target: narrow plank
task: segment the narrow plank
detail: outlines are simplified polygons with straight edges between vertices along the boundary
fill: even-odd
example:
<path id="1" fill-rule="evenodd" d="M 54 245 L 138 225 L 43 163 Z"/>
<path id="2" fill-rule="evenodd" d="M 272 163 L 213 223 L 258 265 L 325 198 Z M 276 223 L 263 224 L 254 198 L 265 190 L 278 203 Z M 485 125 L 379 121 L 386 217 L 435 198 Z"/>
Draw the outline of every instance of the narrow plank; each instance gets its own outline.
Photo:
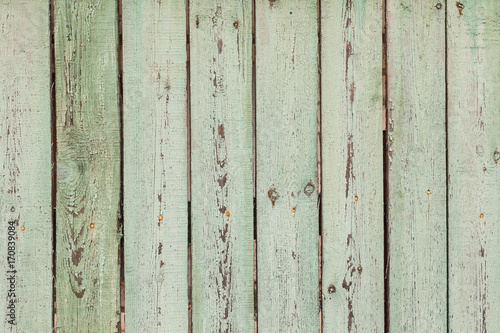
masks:
<path id="1" fill-rule="evenodd" d="M 447 269 L 446 218 L 446 133 L 445 36 L 445 5 L 432 2 L 399 1 L 389 0 L 387 4 L 388 102 L 388 179 L 389 279 L 389 308 L 390 332 L 447 332 Z"/>
<path id="2" fill-rule="evenodd" d="M 480 2 L 468 1 L 461 5 L 457 2 L 448 2 L 448 29 L 447 33 L 448 61 L 448 102 L 449 204 L 449 332 L 491 332 L 498 331 L 500 324 L 500 233 L 500 134 L 500 64 L 499 60 L 500 44 L 500 1 L 486 0 Z"/>
<path id="3" fill-rule="evenodd" d="M 188 332 L 188 230 L 187 165 L 186 22 L 186 5 L 184 0 L 168 1 L 153 1 L 123 0 L 124 114 L 124 211 L 126 332 Z"/>
<path id="4" fill-rule="evenodd" d="M 57 154 L 56 261 L 56 292 L 58 332 L 116 332 L 119 328 L 119 279 L 118 248 L 121 235 L 117 229 L 120 197 L 120 117 L 118 99 L 117 31 L 117 1 L 83 0 L 79 1 L 55 0 L 55 47 Z"/>
<path id="5" fill-rule="evenodd" d="M 253 195 L 252 172 L 252 109 L 251 105 L 252 35 L 251 2 L 223 0 L 214 2 L 190 0 L 191 123 L 192 191 L 192 311 L 193 332 L 251 332 L 254 326 L 253 289 Z"/>
<path id="6" fill-rule="evenodd" d="M 0 164 L 1 168 L 0 177 L 0 221 L 1 225 L 0 240 L 2 251 L 0 258 L 0 266 L 3 272 L 0 287 L 2 317 L 0 332 L 34 332 L 39 331 L 50 332 L 52 325 L 52 253 L 51 165 L 50 52 L 49 23 L 49 1 L 24 2 L 3 0 L 0 3 L 0 120 Z"/>
<path id="7" fill-rule="evenodd" d="M 256 0 L 256 99 L 257 191 L 256 195 L 257 209 L 257 272 L 258 294 L 258 331 L 263 332 L 319 332 L 319 315 L 318 242 L 319 228 L 317 150 L 318 59 L 317 1 L 278 1 Z"/>
<path id="8" fill-rule="evenodd" d="M 384 234 L 382 111 L 382 1 L 346 0 L 326 0 L 321 3 L 322 80 L 321 84 L 322 98 L 322 215 L 323 222 L 322 237 L 323 264 L 322 283 L 323 310 L 322 314 L 323 332 L 384 332 L 384 326 Z"/>

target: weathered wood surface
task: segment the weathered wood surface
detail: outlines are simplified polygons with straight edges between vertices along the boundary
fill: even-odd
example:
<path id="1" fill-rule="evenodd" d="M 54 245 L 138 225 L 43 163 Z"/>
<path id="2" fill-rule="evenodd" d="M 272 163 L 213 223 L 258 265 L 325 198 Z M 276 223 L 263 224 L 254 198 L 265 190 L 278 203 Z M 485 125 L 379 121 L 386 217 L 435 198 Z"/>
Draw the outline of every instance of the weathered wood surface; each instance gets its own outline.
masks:
<path id="1" fill-rule="evenodd" d="M 188 236 L 187 159 L 186 26 L 186 1 L 153 1 L 123 0 L 123 13 L 124 155 L 124 230 L 125 251 L 124 262 L 125 268 L 126 332 L 188 332 L 188 260 L 187 246 Z"/>
<path id="2" fill-rule="evenodd" d="M 448 29 L 447 33 L 448 61 L 448 116 L 449 164 L 449 332 L 494 332 L 500 329 L 500 226 L 500 94 L 500 19 L 500 2 L 493 0 L 464 2 L 464 8 L 458 8 L 454 2 L 448 4 Z"/>
<path id="3" fill-rule="evenodd" d="M 384 239 L 382 105 L 382 1 L 371 1 L 329 0 L 321 3 L 321 32 L 322 50 L 321 54 L 322 78 L 321 86 L 322 106 L 322 217 L 323 221 L 322 236 L 322 288 L 323 306 L 322 310 L 323 332 L 384 332 Z"/>
<path id="4" fill-rule="evenodd" d="M 445 7 L 432 2 L 422 2 L 387 0 L 387 16 L 388 142 L 388 235 L 388 296 L 390 332 L 447 332 L 447 297 L 446 190 L 446 138 L 445 31 Z"/>
<path id="5" fill-rule="evenodd" d="M 0 332 L 50 332 L 52 325 L 52 252 L 51 166 L 50 53 L 49 22 L 49 1 L 22 2 L 2 0 L 0 6 L 0 149 L 0 217 L 0 244 L 2 251 L 0 262 L 2 280 L 0 286 L 2 317 L 0 324 Z"/>
<path id="6" fill-rule="evenodd" d="M 253 284 L 253 195 L 252 172 L 252 109 L 251 105 L 252 35 L 251 2 L 190 0 L 190 11 L 191 135 L 192 180 L 191 185 L 192 241 L 192 312 L 193 332 L 252 332 L 254 327 Z"/>
<path id="7" fill-rule="evenodd" d="M 257 207 L 257 242 L 258 330 L 262 332 L 319 332 L 319 312 L 318 245 L 319 225 L 317 159 L 317 106 L 318 100 L 317 1 L 296 1 L 288 0 L 278 1 L 256 0 L 256 109 L 257 183 L 256 199 Z"/>
<path id="8" fill-rule="evenodd" d="M 84 0 L 80 1 L 55 0 L 55 49 L 57 153 L 56 268 L 57 332 L 116 332 L 119 327 L 119 277 L 118 248 L 121 236 L 118 229 L 120 190 L 120 117 L 118 96 L 117 33 L 117 1 Z"/>

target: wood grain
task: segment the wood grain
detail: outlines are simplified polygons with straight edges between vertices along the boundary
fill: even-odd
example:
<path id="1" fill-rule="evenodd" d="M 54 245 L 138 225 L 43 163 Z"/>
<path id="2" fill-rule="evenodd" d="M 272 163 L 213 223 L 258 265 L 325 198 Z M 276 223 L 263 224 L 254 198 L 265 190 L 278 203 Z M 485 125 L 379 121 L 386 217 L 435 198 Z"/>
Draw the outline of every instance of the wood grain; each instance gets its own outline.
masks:
<path id="1" fill-rule="evenodd" d="M 446 138 L 445 29 L 445 8 L 430 2 L 399 1 L 389 0 L 387 4 L 388 88 L 388 225 L 389 256 L 388 260 L 390 332 L 447 332 L 447 274 L 446 213 Z"/>
<path id="2" fill-rule="evenodd" d="M 322 217 L 323 221 L 322 236 L 322 288 L 323 306 L 322 310 L 323 332 L 384 332 L 384 273 L 383 269 L 384 237 L 382 111 L 382 10 L 381 1 L 331 0 L 321 2 L 321 32 L 322 50 L 321 54 L 322 80 L 321 84 L 322 108 Z"/>
<path id="3" fill-rule="evenodd" d="M 55 0 L 55 54 L 56 88 L 57 166 L 57 199 L 56 292 L 58 333 L 91 332 L 117 332 L 119 328 L 119 275 L 118 250 L 121 234 L 117 228 L 120 209 L 120 117 L 118 95 L 117 34 L 117 1 L 85 0 L 77 1 Z"/>
<path id="4" fill-rule="evenodd" d="M 318 35 L 317 28 L 317 1 L 279 1 L 256 0 L 256 89 L 257 205 L 257 244 L 258 328 L 259 332 L 319 332 L 319 315 L 318 242 L 319 226 L 317 156 L 318 55 L 317 50 Z"/>
<path id="5" fill-rule="evenodd" d="M 52 324 L 52 252 L 51 163 L 50 54 L 49 21 L 49 1 L 24 2 L 1 0 L 0 5 L 0 152 L 0 189 L 0 235 L 2 280 L 0 287 L 2 319 L 0 323 L 0 332 L 34 332 L 39 331 L 50 332 Z"/>
<path id="6" fill-rule="evenodd" d="M 253 286 L 253 195 L 252 172 L 252 111 L 251 102 L 252 38 L 251 1 L 236 2 L 227 0 L 212 2 L 201 0 L 190 0 L 191 141 L 192 177 L 191 190 L 192 236 L 192 312 L 193 332 L 252 332 L 254 327 Z"/>
<path id="7" fill-rule="evenodd" d="M 152 1 L 124 0 L 123 6 L 124 110 L 124 198 L 125 284 L 126 332 L 188 332 L 188 261 L 187 157 L 186 30 L 186 1 Z"/>
<path id="8" fill-rule="evenodd" d="M 498 330 L 500 326 L 500 216 L 500 115 L 500 64 L 499 60 L 500 44 L 500 2 L 492 0 L 479 1 L 463 1 L 463 8 L 458 8 L 453 1 L 448 3 L 448 29 L 447 33 L 448 61 L 448 113 L 449 169 L 449 332 L 493 332 Z"/>

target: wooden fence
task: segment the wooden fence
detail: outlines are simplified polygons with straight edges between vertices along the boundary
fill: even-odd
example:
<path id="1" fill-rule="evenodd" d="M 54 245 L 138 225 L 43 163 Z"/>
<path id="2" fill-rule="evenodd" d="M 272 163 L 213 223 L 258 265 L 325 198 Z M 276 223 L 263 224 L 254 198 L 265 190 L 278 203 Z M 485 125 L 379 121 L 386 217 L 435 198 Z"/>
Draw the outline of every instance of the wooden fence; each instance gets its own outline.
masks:
<path id="1" fill-rule="evenodd" d="M 421 0 L 255 0 L 241 1 L 219 0 L 0 0 L 0 233 L 1 301 L 3 313 L 0 332 L 273 332 L 500 332 L 500 13 L 500 2 L 493 0 Z"/>

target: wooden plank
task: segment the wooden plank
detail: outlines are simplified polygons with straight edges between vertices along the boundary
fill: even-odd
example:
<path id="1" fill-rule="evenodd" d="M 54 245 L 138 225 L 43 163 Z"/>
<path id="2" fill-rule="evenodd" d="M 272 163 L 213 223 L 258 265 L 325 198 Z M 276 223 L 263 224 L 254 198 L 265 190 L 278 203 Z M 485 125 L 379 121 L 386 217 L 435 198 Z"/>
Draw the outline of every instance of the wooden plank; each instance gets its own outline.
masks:
<path id="1" fill-rule="evenodd" d="M 0 6 L 0 148 L 3 153 L 0 156 L 0 213 L 0 242 L 3 253 L 0 257 L 0 266 L 3 272 L 0 293 L 2 301 L 2 320 L 0 326 L 0 332 L 34 332 L 39 331 L 50 332 L 52 325 L 52 249 L 51 166 L 50 51 L 49 24 L 49 1 L 25 2 L 2 0 Z"/>
<path id="2" fill-rule="evenodd" d="M 257 242 L 258 330 L 262 332 L 319 332 L 319 311 L 318 246 L 319 224 L 317 158 L 318 49 L 317 1 L 296 1 L 288 0 L 278 1 L 256 0 L 256 86 L 257 184 Z"/>
<path id="3" fill-rule="evenodd" d="M 500 1 L 486 0 L 480 2 L 468 1 L 463 4 L 453 2 L 448 4 L 448 28 L 447 32 L 448 62 L 448 127 L 449 175 L 449 332 L 496 332 L 500 326 L 500 216 L 500 112 L 500 64 L 499 60 L 500 44 Z"/>
<path id="4" fill-rule="evenodd" d="M 254 326 L 253 289 L 253 195 L 252 172 L 252 110 L 251 103 L 252 37 L 251 2 L 217 1 L 191 0 L 190 6 L 191 121 L 192 191 L 192 311 L 193 332 L 251 332 Z"/>
<path id="5" fill-rule="evenodd" d="M 447 332 L 447 284 L 446 203 L 446 129 L 445 118 L 446 112 L 445 57 L 445 5 L 428 2 L 401 1 L 389 0 L 387 4 L 388 70 L 388 187 L 388 240 L 389 244 L 388 261 L 390 332 Z"/>
<path id="6" fill-rule="evenodd" d="M 124 0 L 123 4 L 124 112 L 124 209 L 126 332 L 188 332 L 188 235 L 187 158 L 186 29 L 186 1 L 152 1 Z"/>
<path id="7" fill-rule="evenodd" d="M 120 198 L 120 117 L 118 97 L 117 32 L 117 1 L 83 0 L 79 1 L 55 0 L 56 123 L 57 129 L 57 187 L 56 292 L 58 332 L 116 332 L 119 328 L 119 279 L 118 248 L 122 232 L 117 230 Z"/>
<path id="8" fill-rule="evenodd" d="M 323 269 L 322 273 L 323 317 L 323 332 L 384 332 L 384 273 L 383 269 L 384 243 L 383 168 L 382 113 L 382 1 L 346 0 L 327 0 L 322 2 L 321 32 L 322 50 L 321 54 L 322 76 L 321 88 L 322 104 L 322 167 Z"/>

